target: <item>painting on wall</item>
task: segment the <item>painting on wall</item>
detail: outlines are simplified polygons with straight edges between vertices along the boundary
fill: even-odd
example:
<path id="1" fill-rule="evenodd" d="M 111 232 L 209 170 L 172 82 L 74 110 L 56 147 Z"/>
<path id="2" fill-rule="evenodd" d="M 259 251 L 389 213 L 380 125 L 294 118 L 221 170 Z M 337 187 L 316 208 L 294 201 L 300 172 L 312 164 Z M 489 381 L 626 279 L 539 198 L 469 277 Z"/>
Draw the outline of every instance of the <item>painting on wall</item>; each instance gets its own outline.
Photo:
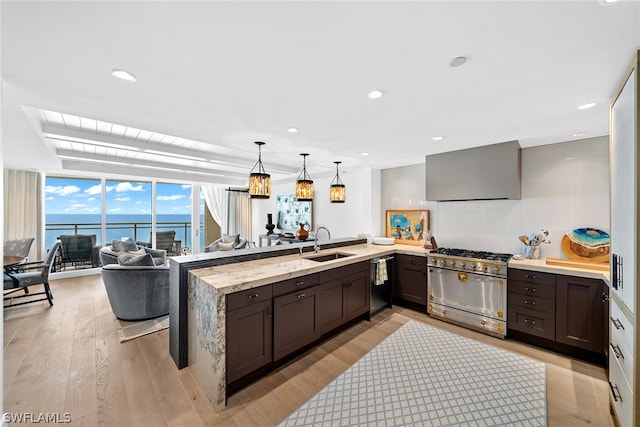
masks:
<path id="1" fill-rule="evenodd" d="M 417 245 L 422 245 L 425 237 L 429 237 L 429 210 L 386 210 L 386 237 L 391 237 L 395 238 L 395 243 Z"/>
<path id="2" fill-rule="evenodd" d="M 276 196 L 277 210 L 277 228 L 281 230 L 299 230 L 299 223 L 308 224 L 310 230 L 312 227 L 312 201 L 301 202 L 296 199 L 295 194 L 291 193 L 292 194 L 282 194 Z"/>

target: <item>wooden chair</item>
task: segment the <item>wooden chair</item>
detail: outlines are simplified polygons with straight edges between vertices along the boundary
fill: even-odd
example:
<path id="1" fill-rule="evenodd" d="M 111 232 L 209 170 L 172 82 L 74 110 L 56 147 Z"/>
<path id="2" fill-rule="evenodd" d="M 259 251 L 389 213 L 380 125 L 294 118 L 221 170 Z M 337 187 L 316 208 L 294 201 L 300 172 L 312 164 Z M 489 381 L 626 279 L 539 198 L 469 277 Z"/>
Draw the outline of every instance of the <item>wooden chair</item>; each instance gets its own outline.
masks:
<path id="1" fill-rule="evenodd" d="M 45 260 L 41 261 L 31 262 L 20 265 L 21 272 L 12 273 L 4 278 L 4 302 L 10 302 L 5 307 L 15 306 L 47 300 L 51 306 L 53 297 L 49 284 L 49 276 L 54 265 L 55 258 L 61 246 L 61 241 L 57 240 L 49 249 Z M 44 288 L 42 292 L 29 292 L 29 287 L 35 285 L 43 285 Z M 30 298 L 25 301 L 14 303 L 14 299 L 20 299 L 22 298 Z M 13 294 L 22 290 L 23 294 L 15 296 Z M 32 298 L 43 294 L 45 298 Z"/>

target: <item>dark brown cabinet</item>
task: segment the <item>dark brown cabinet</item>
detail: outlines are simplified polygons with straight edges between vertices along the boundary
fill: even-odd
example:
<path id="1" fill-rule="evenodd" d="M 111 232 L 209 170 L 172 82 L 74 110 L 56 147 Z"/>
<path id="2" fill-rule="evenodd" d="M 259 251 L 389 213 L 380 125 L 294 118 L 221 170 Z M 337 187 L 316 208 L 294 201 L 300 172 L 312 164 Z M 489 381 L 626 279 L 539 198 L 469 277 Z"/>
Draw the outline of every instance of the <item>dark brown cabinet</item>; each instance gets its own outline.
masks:
<path id="1" fill-rule="evenodd" d="M 273 303 L 274 317 L 273 346 L 274 360 L 278 360 L 316 340 L 320 337 L 320 318 L 318 290 L 319 276 L 315 274 L 281 282 L 274 284 L 274 296 Z"/>
<path id="2" fill-rule="evenodd" d="M 556 279 L 556 341 L 600 353 L 604 347 L 604 341 L 603 318 L 605 314 L 605 304 L 609 303 L 603 299 L 603 290 L 604 284 L 601 280 L 558 275 Z"/>
<path id="3" fill-rule="evenodd" d="M 516 269 L 508 269 L 508 336 L 540 346 L 586 359 L 603 365 L 607 354 L 608 332 L 608 289 L 602 280 Z"/>
<path id="4" fill-rule="evenodd" d="M 226 370 L 227 384 L 232 382 L 272 362 L 272 287 L 271 285 L 227 295 L 226 356 Z"/>
<path id="5" fill-rule="evenodd" d="M 320 273 L 320 282 L 319 299 L 321 315 L 321 333 L 326 333 L 369 311 L 370 303 L 369 262 L 363 262 L 330 270 Z"/>
<path id="6" fill-rule="evenodd" d="M 396 262 L 397 279 L 393 290 L 394 301 L 406 302 L 418 307 L 426 310 L 427 298 L 427 267 L 425 257 L 401 254 L 395 254 Z"/>

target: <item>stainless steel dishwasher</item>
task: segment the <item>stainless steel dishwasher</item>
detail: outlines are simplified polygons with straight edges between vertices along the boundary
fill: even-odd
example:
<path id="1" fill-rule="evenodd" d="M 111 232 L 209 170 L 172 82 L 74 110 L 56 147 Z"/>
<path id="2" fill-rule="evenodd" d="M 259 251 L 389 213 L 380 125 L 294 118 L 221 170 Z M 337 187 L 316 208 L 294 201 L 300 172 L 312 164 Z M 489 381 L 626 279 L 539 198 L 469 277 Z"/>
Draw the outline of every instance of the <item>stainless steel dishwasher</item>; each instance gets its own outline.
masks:
<path id="1" fill-rule="evenodd" d="M 370 307 L 369 319 L 384 308 L 392 306 L 392 298 L 393 256 L 372 259 L 370 262 L 370 278 L 371 284 Z"/>

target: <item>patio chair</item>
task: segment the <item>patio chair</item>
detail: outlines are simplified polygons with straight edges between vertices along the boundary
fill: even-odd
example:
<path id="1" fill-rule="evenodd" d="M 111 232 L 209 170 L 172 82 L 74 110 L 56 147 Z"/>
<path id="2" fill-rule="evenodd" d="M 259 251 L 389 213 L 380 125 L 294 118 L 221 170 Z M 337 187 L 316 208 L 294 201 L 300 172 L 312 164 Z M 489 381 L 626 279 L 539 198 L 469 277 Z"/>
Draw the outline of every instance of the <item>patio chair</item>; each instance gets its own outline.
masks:
<path id="1" fill-rule="evenodd" d="M 18 238 L 16 239 L 4 239 L 3 252 L 3 256 L 13 256 L 28 257 L 34 238 Z"/>
<path id="2" fill-rule="evenodd" d="M 180 255 L 180 248 L 176 248 L 175 234 L 177 233 L 173 230 L 168 231 L 160 231 L 156 232 L 156 244 L 154 248 L 160 250 L 165 250 L 168 256 L 175 255 Z M 148 242 L 140 241 L 136 241 L 136 244 L 146 247 L 152 247 L 152 237 L 150 234 L 150 238 Z"/>
<path id="3" fill-rule="evenodd" d="M 98 252 L 99 248 L 96 244 L 96 235 L 83 235 L 77 234 L 75 235 L 62 235 L 57 238 L 63 243 L 61 244 L 59 265 L 63 268 L 70 266 L 76 267 L 81 266 L 85 266 L 98 267 Z"/>
<path id="4" fill-rule="evenodd" d="M 5 307 L 17 306 L 34 302 L 43 301 L 47 300 L 50 305 L 54 305 L 52 301 L 53 297 L 49 284 L 49 276 L 54 265 L 55 258 L 61 246 L 61 241 L 57 240 L 49 249 L 45 260 L 21 264 L 20 267 L 23 272 L 12 273 L 4 276 L 4 289 L 3 294 L 5 303 L 10 302 Z M 29 287 L 35 285 L 43 285 L 44 288 L 42 292 L 29 292 Z M 22 298 L 29 298 L 28 300 L 16 303 L 12 302 L 16 299 Z M 13 294 L 22 290 L 24 294 L 14 296 Z M 45 298 L 32 298 L 43 294 Z"/>

